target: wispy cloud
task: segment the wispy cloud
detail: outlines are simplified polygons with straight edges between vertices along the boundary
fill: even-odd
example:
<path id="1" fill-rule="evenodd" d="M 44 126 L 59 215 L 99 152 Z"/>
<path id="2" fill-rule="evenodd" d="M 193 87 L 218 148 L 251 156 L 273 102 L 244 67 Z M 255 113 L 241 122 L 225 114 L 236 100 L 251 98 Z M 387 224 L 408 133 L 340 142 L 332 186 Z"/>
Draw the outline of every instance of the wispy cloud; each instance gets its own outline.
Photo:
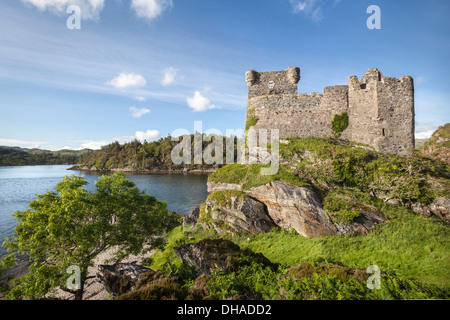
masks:
<path id="1" fill-rule="evenodd" d="M 35 7 L 42 11 L 48 10 L 53 13 L 60 15 L 66 14 L 67 6 L 74 5 L 78 5 L 81 10 L 81 18 L 87 20 L 98 20 L 100 12 L 104 9 L 104 0 L 22 0 L 23 3 L 34 6 Z"/>
<path id="2" fill-rule="evenodd" d="M 12 139 L 4 139 L 0 138 L 0 145 L 9 146 L 16 146 L 26 148 L 40 148 L 42 144 L 43 145 L 47 145 L 50 143 L 46 142 L 26 141 L 22 140 Z"/>
<path id="3" fill-rule="evenodd" d="M 151 141 L 157 139 L 161 137 L 161 133 L 157 130 L 149 130 L 145 131 L 138 131 L 132 136 L 125 136 L 117 137 L 109 139 L 101 140 L 81 140 L 81 147 L 96 150 L 100 149 L 101 147 L 109 144 L 115 141 L 117 141 L 121 144 L 125 143 L 130 142 L 136 139 L 142 142 L 147 141 Z"/>
<path id="4" fill-rule="evenodd" d="M 146 108 L 142 108 L 130 107 L 129 110 L 131 114 L 131 116 L 135 118 L 139 118 L 146 114 L 151 112 L 152 111 Z"/>
<path id="5" fill-rule="evenodd" d="M 289 0 L 292 7 L 294 13 L 302 13 L 304 14 L 313 20 L 317 22 L 322 20 L 323 18 L 322 4 L 322 0 Z"/>
<path id="6" fill-rule="evenodd" d="M 141 96 L 137 96 L 133 98 L 136 100 L 142 102 L 146 101 L 145 97 Z"/>
<path id="7" fill-rule="evenodd" d="M 161 84 L 164 86 L 168 86 L 174 83 L 176 79 L 178 71 L 178 70 L 172 67 L 169 67 L 163 70 L 163 77 L 161 81 Z"/>
<path id="8" fill-rule="evenodd" d="M 131 0 L 131 8 L 134 10 L 137 17 L 152 20 L 156 18 L 162 14 L 166 10 L 173 6 L 172 0 Z"/>
<path id="9" fill-rule="evenodd" d="M 215 105 L 211 104 L 210 100 L 202 95 L 199 91 L 196 91 L 192 97 L 188 97 L 186 100 L 188 104 L 189 107 L 195 112 L 203 112 L 210 109 L 213 109 L 218 108 Z"/>
<path id="10" fill-rule="evenodd" d="M 111 80 L 105 83 L 107 84 L 114 87 L 119 89 L 123 89 L 133 87 L 143 87 L 145 86 L 147 82 L 145 78 L 141 75 L 134 73 L 120 73 L 120 74 Z"/>
<path id="11" fill-rule="evenodd" d="M 414 78 L 414 82 L 417 84 L 421 84 L 426 82 L 426 80 L 423 76 L 419 76 Z"/>
<path id="12" fill-rule="evenodd" d="M 416 109 L 416 112 L 424 112 L 437 110 L 441 110 L 445 108 L 444 106 L 440 105 L 431 105 L 433 106 L 421 107 Z"/>

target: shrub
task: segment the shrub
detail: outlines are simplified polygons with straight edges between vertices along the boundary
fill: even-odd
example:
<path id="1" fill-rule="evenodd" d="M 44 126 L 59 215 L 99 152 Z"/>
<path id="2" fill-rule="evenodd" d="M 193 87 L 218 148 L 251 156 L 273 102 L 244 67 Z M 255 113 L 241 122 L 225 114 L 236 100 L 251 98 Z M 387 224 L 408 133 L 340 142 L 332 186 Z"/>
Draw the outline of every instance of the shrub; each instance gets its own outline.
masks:
<path id="1" fill-rule="evenodd" d="M 332 130 L 334 133 L 336 138 L 339 138 L 341 133 L 348 127 L 348 116 L 346 112 L 341 113 L 343 114 L 335 114 L 332 121 L 331 126 Z"/>

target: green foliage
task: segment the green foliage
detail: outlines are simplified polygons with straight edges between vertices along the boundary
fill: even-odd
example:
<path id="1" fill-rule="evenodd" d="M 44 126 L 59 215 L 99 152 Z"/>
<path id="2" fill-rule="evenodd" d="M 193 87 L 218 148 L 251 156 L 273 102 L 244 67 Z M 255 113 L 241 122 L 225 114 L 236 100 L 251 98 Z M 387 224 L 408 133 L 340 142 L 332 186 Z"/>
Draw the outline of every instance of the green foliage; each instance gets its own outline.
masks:
<path id="1" fill-rule="evenodd" d="M 208 200 L 214 201 L 216 203 L 221 206 L 229 206 L 231 201 L 230 198 L 235 197 L 246 198 L 250 197 L 248 195 L 240 191 L 236 190 L 221 190 L 212 193 L 208 195 Z"/>
<path id="2" fill-rule="evenodd" d="M 252 127 L 256 125 L 256 123 L 260 120 L 253 114 L 255 113 L 255 109 L 253 108 L 248 108 L 247 112 L 245 129 L 246 131 L 248 130 Z"/>
<path id="3" fill-rule="evenodd" d="M 450 166 L 421 156 L 416 152 L 408 157 L 393 155 L 381 155 L 365 147 L 358 144 L 340 141 L 336 142 L 318 138 L 308 138 L 304 139 L 288 139 L 290 144 L 280 144 L 280 153 L 283 158 L 289 160 L 296 155 L 300 159 L 287 171 L 298 174 L 300 178 L 307 179 L 314 183 L 321 182 L 340 187 L 349 187 L 356 188 L 365 193 L 385 195 L 385 197 L 401 199 L 405 202 L 417 202 L 427 203 L 438 197 L 450 195 Z"/>
<path id="4" fill-rule="evenodd" d="M 53 165 L 74 164 L 82 157 L 88 155 L 93 150 L 85 149 L 78 151 L 68 150 L 52 151 L 36 149 L 30 149 L 15 147 L 0 146 L 0 166 L 10 166 L 33 165 Z"/>
<path id="5" fill-rule="evenodd" d="M 221 183 L 238 184 L 242 185 L 243 190 L 247 190 L 251 188 L 266 184 L 276 180 L 280 180 L 298 186 L 305 186 L 309 185 L 305 180 L 300 178 L 295 174 L 288 172 L 284 166 L 280 165 L 278 172 L 273 175 L 263 175 L 261 169 L 270 167 L 269 165 L 263 164 L 246 165 L 236 164 L 229 164 L 213 173 L 208 178 L 208 182 Z"/>
<path id="6" fill-rule="evenodd" d="M 208 170 L 214 168 L 215 164 L 206 164 L 204 161 L 200 164 L 194 164 L 194 156 L 196 152 L 195 145 L 195 141 L 202 149 L 205 154 L 205 149 L 210 145 L 212 140 L 217 139 L 222 139 L 223 149 L 223 163 L 226 163 L 227 147 L 227 143 L 232 143 L 234 150 L 234 162 L 237 158 L 237 151 L 238 137 L 233 136 L 229 137 L 201 134 L 197 133 L 180 137 L 178 141 L 173 141 L 171 136 L 150 142 L 146 141 L 142 143 L 137 140 L 120 145 L 117 141 L 103 147 L 83 157 L 79 161 L 80 165 L 79 168 L 105 170 L 124 169 L 138 171 L 167 171 L 188 169 L 191 170 Z M 173 148 L 179 144 L 185 138 L 191 140 L 191 160 L 189 164 L 174 164 L 171 156 Z"/>
<path id="7" fill-rule="evenodd" d="M 348 127 L 348 116 L 346 112 L 341 113 L 343 114 L 335 114 L 331 123 L 331 126 L 332 130 L 337 138 L 338 138 L 343 131 Z"/>
<path id="8" fill-rule="evenodd" d="M 84 178 L 73 176 L 64 178 L 56 185 L 55 190 L 37 196 L 37 200 L 31 202 L 28 210 L 19 211 L 14 214 L 18 221 L 15 238 L 6 240 L 4 244 L 10 253 L 7 259 L 17 255 L 28 255 L 30 264 L 29 271 L 24 277 L 12 280 L 12 287 L 7 297 L 12 299 L 33 298 L 41 297 L 57 286 L 65 287 L 65 282 L 68 277 L 65 270 L 72 265 L 77 265 L 81 271 L 81 279 L 83 284 L 87 274 L 87 269 L 92 263 L 92 259 L 105 250 L 113 247 L 117 250 L 114 255 L 113 259 L 121 259 L 131 254 L 137 254 L 148 251 L 161 244 L 161 239 L 156 236 L 161 234 L 178 220 L 166 210 L 166 204 L 140 190 L 122 174 L 118 173 L 110 176 L 102 176 L 96 183 L 96 189 L 88 192 L 83 188 L 87 183 Z M 83 292 L 73 292 L 80 299 Z M 144 250 L 144 244 L 151 244 Z"/>
<path id="9" fill-rule="evenodd" d="M 331 217 L 334 222 L 348 224 L 354 221 L 361 216 L 361 214 L 354 205 L 351 204 L 342 197 L 330 194 L 332 195 L 327 195 L 325 199 L 323 204 L 323 208 L 328 212 L 329 212 Z"/>

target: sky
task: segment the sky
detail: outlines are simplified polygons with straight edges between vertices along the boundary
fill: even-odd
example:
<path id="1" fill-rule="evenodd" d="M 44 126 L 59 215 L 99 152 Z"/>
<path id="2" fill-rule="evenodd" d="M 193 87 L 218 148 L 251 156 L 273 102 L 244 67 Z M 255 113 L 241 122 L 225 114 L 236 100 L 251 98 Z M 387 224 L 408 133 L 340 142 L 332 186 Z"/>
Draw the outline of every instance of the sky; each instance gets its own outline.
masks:
<path id="1" fill-rule="evenodd" d="M 134 0 L 7 0 L 0 3 L 0 145 L 15 146 L 53 150 L 90 148 L 95 149 L 116 140 L 122 143 L 136 139 L 150 141 L 171 135 L 179 128 L 194 133 L 194 121 L 202 121 L 202 132 L 215 129 L 225 134 L 227 129 L 236 130 L 244 127 L 248 88 L 245 82 L 245 71 L 252 69 L 259 71 L 273 71 L 295 66 L 301 68 L 300 93 L 322 92 L 324 86 L 347 84 L 348 77 L 354 75 L 360 79 L 368 69 L 377 68 L 387 77 L 413 76 L 415 82 L 416 138 L 427 138 L 440 126 L 450 121 L 450 21 L 447 17 L 450 10 L 450 1 L 380 0 Z M 378 5 L 380 29 L 367 28 L 375 12 L 367 10 L 370 5 Z"/>

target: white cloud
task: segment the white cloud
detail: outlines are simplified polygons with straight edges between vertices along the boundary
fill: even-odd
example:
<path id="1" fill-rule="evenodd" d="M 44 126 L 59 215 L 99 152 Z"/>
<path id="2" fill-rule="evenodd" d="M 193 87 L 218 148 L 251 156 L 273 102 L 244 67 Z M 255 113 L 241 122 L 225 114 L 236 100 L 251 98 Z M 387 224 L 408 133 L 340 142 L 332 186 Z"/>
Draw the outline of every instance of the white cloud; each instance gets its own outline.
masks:
<path id="1" fill-rule="evenodd" d="M 44 142 L 26 141 L 14 139 L 4 139 L 0 138 L 0 145 L 7 146 L 15 146 L 25 148 L 40 148 L 41 145 L 47 145 L 48 143 L 49 142 Z"/>
<path id="2" fill-rule="evenodd" d="M 129 110 L 133 118 L 139 118 L 146 114 L 151 112 L 152 111 L 146 108 L 142 108 L 130 107 Z"/>
<path id="3" fill-rule="evenodd" d="M 137 17 L 152 20 L 156 18 L 161 15 L 164 11 L 173 6 L 172 0 L 131 0 L 131 8 L 134 10 Z"/>
<path id="4" fill-rule="evenodd" d="M 438 126 L 434 123 L 430 121 L 416 121 L 415 124 L 415 138 L 418 139 L 425 139 L 430 138 L 433 133 L 437 130 Z"/>
<path id="5" fill-rule="evenodd" d="M 132 136 L 126 136 L 118 137 L 106 140 L 83 140 L 81 146 L 82 148 L 86 148 L 96 150 L 100 149 L 101 147 L 109 144 L 115 141 L 117 141 L 121 144 L 125 143 L 130 142 L 136 139 L 142 142 L 147 141 L 151 141 L 157 139 L 161 137 L 161 133 L 157 130 L 148 130 L 146 131 L 138 131 Z"/>
<path id="6" fill-rule="evenodd" d="M 145 102 L 146 101 L 145 97 L 141 96 L 138 96 L 134 98 L 136 100 L 141 102 Z"/>
<path id="7" fill-rule="evenodd" d="M 419 76 L 415 78 L 414 77 L 414 82 L 417 84 L 421 84 L 426 82 L 426 80 L 423 76 Z"/>
<path id="8" fill-rule="evenodd" d="M 168 86 L 174 83 L 176 79 L 178 71 L 178 70 L 172 67 L 170 67 L 163 70 L 163 79 L 161 80 L 161 84 L 164 86 Z"/>
<path id="9" fill-rule="evenodd" d="M 37 8 L 42 11 L 48 10 L 53 13 L 60 15 L 66 14 L 67 7 L 71 5 L 78 5 L 81 10 L 81 18 L 87 20 L 98 20 L 100 12 L 104 9 L 104 0 L 22 0 L 23 3 L 35 6 Z"/>
<path id="10" fill-rule="evenodd" d="M 120 73 L 120 74 L 111 80 L 105 83 L 119 89 L 122 89 L 132 87 L 142 87 L 146 85 L 146 79 L 141 75 L 134 73 Z"/>
<path id="11" fill-rule="evenodd" d="M 196 91 L 193 97 L 188 97 L 186 100 L 188 104 L 189 107 L 195 112 L 202 112 L 211 109 L 215 109 L 216 107 L 215 105 L 211 104 L 210 100 L 202 95 L 199 91 Z"/>
<path id="12" fill-rule="evenodd" d="M 415 134 L 415 138 L 418 139 L 426 139 L 430 138 L 435 131 L 436 130 L 427 130 L 429 131 L 417 132 Z"/>
<path id="13" fill-rule="evenodd" d="M 321 5 L 322 0 L 289 0 L 292 7 L 294 13 L 303 13 L 310 17 L 313 20 L 317 22 L 323 19 L 323 15 Z M 335 0 L 335 4 L 337 3 Z"/>
<path id="14" fill-rule="evenodd" d="M 142 131 L 137 131 L 135 134 L 135 138 L 142 142 L 142 141 L 146 140 L 149 141 L 157 139 L 161 136 L 160 132 L 157 130 L 148 130 L 144 132 Z"/>

